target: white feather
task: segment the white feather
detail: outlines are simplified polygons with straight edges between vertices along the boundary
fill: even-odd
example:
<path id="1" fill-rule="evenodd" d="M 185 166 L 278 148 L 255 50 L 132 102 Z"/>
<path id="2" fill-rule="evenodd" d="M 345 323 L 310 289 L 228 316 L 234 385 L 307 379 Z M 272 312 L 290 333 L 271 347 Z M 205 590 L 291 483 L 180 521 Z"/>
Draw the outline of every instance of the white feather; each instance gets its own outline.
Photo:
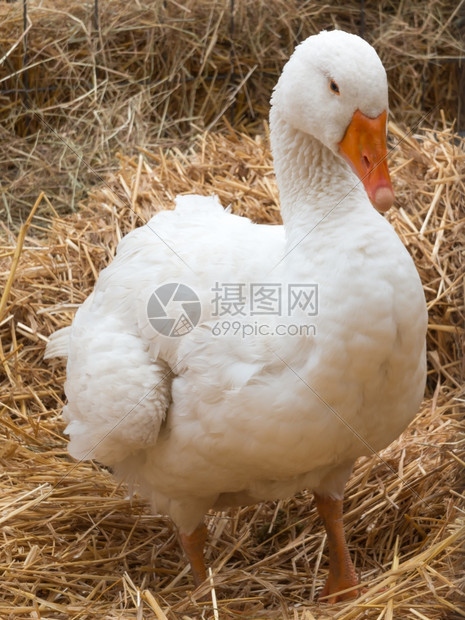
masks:
<path id="1" fill-rule="evenodd" d="M 68 355 L 69 339 L 71 328 L 70 326 L 61 329 L 51 334 L 45 350 L 44 359 L 50 359 L 56 357 L 65 357 Z"/>

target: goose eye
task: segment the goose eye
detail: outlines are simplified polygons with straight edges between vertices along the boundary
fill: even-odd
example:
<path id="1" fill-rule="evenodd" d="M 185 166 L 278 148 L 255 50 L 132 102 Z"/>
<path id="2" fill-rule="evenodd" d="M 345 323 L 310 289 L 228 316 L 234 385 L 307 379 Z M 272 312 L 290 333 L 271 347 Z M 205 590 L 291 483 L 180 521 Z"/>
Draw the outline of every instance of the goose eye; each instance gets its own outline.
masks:
<path id="1" fill-rule="evenodd" d="M 341 93 L 337 84 L 334 80 L 331 80 L 329 85 L 332 92 L 338 95 Z"/>

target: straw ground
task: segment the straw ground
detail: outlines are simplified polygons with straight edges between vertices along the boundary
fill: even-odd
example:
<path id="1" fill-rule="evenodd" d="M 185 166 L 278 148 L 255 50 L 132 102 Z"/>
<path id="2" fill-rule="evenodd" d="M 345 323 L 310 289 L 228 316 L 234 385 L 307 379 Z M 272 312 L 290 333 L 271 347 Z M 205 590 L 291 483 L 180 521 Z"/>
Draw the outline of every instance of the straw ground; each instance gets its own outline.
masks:
<path id="1" fill-rule="evenodd" d="M 125 488 L 116 486 L 109 472 L 95 463 L 74 463 L 67 455 L 60 412 L 63 404 L 64 364 L 42 362 L 45 340 L 51 331 L 70 322 L 75 310 L 90 291 L 100 269 L 112 258 L 119 238 L 158 209 L 171 207 L 174 194 L 190 192 L 217 193 L 224 205 L 259 222 L 278 222 L 277 193 L 266 136 L 251 137 L 231 131 L 224 134 L 207 134 L 199 138 L 188 152 L 140 149 L 138 157 L 120 159 L 120 169 L 89 197 L 78 213 L 63 217 L 33 216 L 27 233 L 6 242 L 1 249 L 4 290 L 1 308 L 1 341 L 5 372 L 1 385 L 2 401 L 1 481 L 0 520 L 3 528 L 1 617 L 76 618 L 187 618 L 212 617 L 212 603 L 199 603 L 193 597 L 189 573 L 169 519 L 152 516 L 142 500 L 127 501 Z M 207 556 L 218 601 L 218 617 L 277 618 L 450 618 L 462 616 L 459 597 L 463 575 L 463 467 L 464 463 L 463 412 L 463 317 L 465 155 L 450 131 L 419 131 L 401 142 L 391 156 L 399 207 L 389 216 L 415 259 L 423 281 L 429 309 L 428 355 L 429 367 L 427 395 L 416 419 L 402 437 L 381 455 L 389 467 L 376 457 L 360 459 L 347 489 L 345 519 L 352 555 L 367 591 L 354 602 L 333 607 L 312 603 L 324 580 L 327 567 L 323 532 L 310 497 L 305 493 L 289 500 L 208 516 L 210 539 Z M 391 123 L 391 136 L 395 142 L 403 133 Z"/>

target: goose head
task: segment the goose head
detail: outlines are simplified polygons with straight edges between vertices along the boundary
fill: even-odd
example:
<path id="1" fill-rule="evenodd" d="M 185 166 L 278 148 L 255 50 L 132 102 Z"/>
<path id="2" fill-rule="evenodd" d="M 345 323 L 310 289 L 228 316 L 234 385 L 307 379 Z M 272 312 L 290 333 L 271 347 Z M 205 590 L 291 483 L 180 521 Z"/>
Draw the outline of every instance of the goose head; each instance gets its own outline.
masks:
<path id="1" fill-rule="evenodd" d="M 386 159 L 386 131 L 388 108 L 388 89 L 385 69 L 373 47 L 358 36 L 337 30 L 324 31 L 305 40 L 298 46 L 285 66 L 273 93 L 272 107 L 292 128 L 314 137 L 346 162 L 362 182 L 372 204 L 381 212 L 387 211 L 395 200 Z"/>

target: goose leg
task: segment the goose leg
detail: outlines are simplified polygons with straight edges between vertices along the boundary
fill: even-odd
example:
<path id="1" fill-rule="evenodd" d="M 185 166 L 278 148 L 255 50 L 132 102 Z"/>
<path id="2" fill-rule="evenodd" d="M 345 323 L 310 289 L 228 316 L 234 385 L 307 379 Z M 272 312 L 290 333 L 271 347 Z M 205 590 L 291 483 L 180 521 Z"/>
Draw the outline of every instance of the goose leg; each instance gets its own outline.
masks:
<path id="1" fill-rule="evenodd" d="M 201 524 L 190 534 L 180 534 L 181 543 L 185 553 L 190 563 L 195 586 L 196 588 L 206 580 L 206 569 L 204 559 L 204 547 L 207 537 L 207 530 L 205 525 Z"/>
<path id="2" fill-rule="evenodd" d="M 320 516 L 324 524 L 327 533 L 329 552 L 329 574 L 325 585 L 319 597 L 325 597 L 330 595 L 326 602 L 334 603 L 357 597 L 359 592 L 356 590 L 338 595 L 340 591 L 354 586 L 358 584 L 358 580 L 348 550 L 343 527 L 342 508 L 342 500 L 335 500 L 328 496 L 324 496 L 314 493 L 317 509 Z"/>

